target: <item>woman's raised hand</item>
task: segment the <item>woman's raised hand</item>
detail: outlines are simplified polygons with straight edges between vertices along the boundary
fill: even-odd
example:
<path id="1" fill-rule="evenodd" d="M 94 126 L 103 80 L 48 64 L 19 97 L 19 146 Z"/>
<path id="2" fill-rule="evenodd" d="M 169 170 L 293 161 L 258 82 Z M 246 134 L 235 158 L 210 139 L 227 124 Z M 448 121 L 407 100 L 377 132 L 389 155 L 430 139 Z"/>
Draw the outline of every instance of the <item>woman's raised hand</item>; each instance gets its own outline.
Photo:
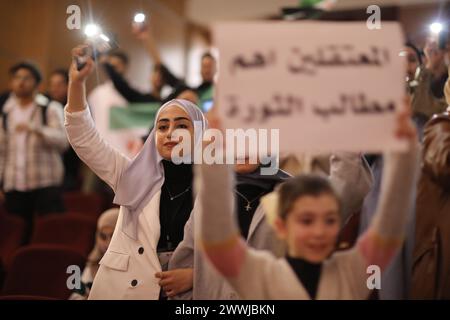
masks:
<path id="1" fill-rule="evenodd" d="M 95 64 L 92 58 L 88 54 L 89 49 L 88 45 L 80 45 L 72 49 L 72 58 L 73 60 L 70 69 L 69 78 L 71 83 L 79 83 L 84 84 L 87 79 L 94 69 L 95 68 Z M 85 63 L 81 70 L 78 70 L 77 65 L 77 59 L 85 59 Z"/>

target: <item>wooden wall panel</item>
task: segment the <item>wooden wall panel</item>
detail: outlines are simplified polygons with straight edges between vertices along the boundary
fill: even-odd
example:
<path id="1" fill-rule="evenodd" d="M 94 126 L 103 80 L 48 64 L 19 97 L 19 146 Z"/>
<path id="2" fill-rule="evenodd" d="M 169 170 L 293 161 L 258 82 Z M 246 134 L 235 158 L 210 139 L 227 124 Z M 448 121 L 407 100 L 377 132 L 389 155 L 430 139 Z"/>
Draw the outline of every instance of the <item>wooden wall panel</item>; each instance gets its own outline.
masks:
<path id="1" fill-rule="evenodd" d="M 151 63 L 140 43 L 131 35 L 131 21 L 135 12 L 142 10 L 150 14 L 150 21 L 160 45 L 164 60 L 177 75 L 184 76 L 185 66 L 186 38 L 184 13 L 184 0 L 168 1 L 116 0 L 0 0 L 0 11 L 2 19 L 0 19 L 0 91 L 6 90 L 8 83 L 7 71 L 12 64 L 24 59 L 31 59 L 39 65 L 46 77 L 54 68 L 67 67 L 70 62 L 70 49 L 83 41 L 82 30 L 67 30 L 66 25 L 66 8 L 73 4 L 80 6 L 82 13 L 82 25 L 86 24 L 91 16 L 107 30 L 117 34 L 122 49 L 130 55 L 131 64 L 128 76 L 134 85 L 144 90 L 149 90 L 149 78 L 151 67 Z M 91 79 L 89 84 L 90 88 L 102 81 L 101 71 L 98 76 Z M 41 89 L 46 89 L 44 83 Z"/>

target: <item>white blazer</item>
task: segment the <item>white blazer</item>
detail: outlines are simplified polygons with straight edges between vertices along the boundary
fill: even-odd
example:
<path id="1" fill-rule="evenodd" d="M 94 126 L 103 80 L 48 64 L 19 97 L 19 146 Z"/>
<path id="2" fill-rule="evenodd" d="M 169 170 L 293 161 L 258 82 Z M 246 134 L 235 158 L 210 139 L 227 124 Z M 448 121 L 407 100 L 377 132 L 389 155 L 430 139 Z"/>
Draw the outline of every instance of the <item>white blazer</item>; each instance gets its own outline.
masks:
<path id="1" fill-rule="evenodd" d="M 159 297 L 160 287 L 158 284 L 158 279 L 153 275 L 157 272 L 161 271 L 161 266 L 156 251 L 160 235 L 159 209 L 160 191 L 152 199 L 139 216 L 138 231 L 137 240 L 133 240 L 122 231 L 122 227 L 123 210 L 120 211 L 118 220 L 109 248 L 100 262 L 100 267 L 94 280 L 89 299 L 153 299 L 157 300 Z"/>
<path id="2" fill-rule="evenodd" d="M 133 240 L 122 231 L 122 224 L 124 212 L 121 207 L 116 227 L 109 248 L 100 262 L 100 267 L 94 280 L 89 299 L 159 299 L 160 288 L 155 273 L 161 271 L 161 266 L 156 251 L 160 235 L 159 206 L 161 192 L 158 191 L 139 215 L 137 240 Z M 83 111 L 72 113 L 65 112 L 65 125 L 68 138 L 73 148 L 80 158 L 103 180 L 115 191 L 123 171 L 124 171 L 131 160 L 113 148 L 101 137 L 96 129 L 88 108 Z"/>

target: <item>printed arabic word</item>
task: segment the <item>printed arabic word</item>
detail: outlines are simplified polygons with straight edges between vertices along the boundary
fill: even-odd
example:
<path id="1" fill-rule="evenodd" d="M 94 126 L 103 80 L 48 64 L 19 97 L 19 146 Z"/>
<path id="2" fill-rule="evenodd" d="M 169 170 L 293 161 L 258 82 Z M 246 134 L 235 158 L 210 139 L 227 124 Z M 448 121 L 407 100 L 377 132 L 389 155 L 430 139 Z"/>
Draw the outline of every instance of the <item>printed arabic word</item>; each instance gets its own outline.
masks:
<path id="1" fill-rule="evenodd" d="M 289 117 L 295 113 L 303 113 L 303 102 L 302 98 L 291 95 L 274 94 L 270 101 L 262 102 L 259 106 L 255 104 L 250 104 L 244 107 L 239 104 L 238 98 L 234 95 L 228 96 L 229 105 L 226 112 L 227 116 L 231 118 L 240 117 L 243 122 L 248 123 L 257 122 L 262 123 L 266 122 L 269 118 L 280 117 Z"/>
<path id="2" fill-rule="evenodd" d="M 354 95 L 350 94 L 341 94 L 339 103 L 328 106 L 320 106 L 316 104 L 313 105 L 313 113 L 324 120 L 328 120 L 332 116 L 343 116 L 349 112 L 356 115 L 380 114 L 394 112 L 395 110 L 395 103 L 392 101 L 387 102 L 385 105 L 377 101 L 368 101 L 364 93 Z"/>

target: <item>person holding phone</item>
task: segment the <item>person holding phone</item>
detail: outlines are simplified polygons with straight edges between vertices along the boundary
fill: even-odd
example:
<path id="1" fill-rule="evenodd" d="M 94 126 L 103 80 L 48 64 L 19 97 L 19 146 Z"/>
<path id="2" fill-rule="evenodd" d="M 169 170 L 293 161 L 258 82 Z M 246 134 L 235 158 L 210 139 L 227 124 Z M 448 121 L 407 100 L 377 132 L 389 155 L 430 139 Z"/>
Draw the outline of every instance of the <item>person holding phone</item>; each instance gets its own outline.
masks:
<path id="1" fill-rule="evenodd" d="M 180 129 L 188 130 L 192 146 L 201 145 L 202 134 L 206 127 L 206 120 L 198 107 L 189 101 L 180 99 L 171 100 L 162 106 L 156 115 L 153 129 L 139 154 L 131 160 L 110 146 L 100 135 L 94 125 L 86 100 L 86 80 L 93 71 L 95 62 L 88 57 L 85 67 L 78 71 L 75 62 L 71 64 L 68 101 L 65 111 L 65 126 L 69 141 L 80 158 L 103 180 L 113 189 L 115 196 L 114 202 L 121 206 L 116 227 L 109 247 L 102 259 L 88 299 L 160 299 L 161 289 L 155 274 L 162 271 L 170 259 L 171 253 L 182 239 L 184 226 L 191 213 L 194 201 L 192 190 L 192 163 L 176 165 L 172 158 L 172 151 L 181 140 L 176 138 L 175 130 Z M 84 54 L 84 45 L 72 50 L 74 59 Z M 194 120 L 201 124 L 199 130 L 194 130 Z M 183 276 L 189 277 L 190 273 Z"/>
<path id="2" fill-rule="evenodd" d="M 123 74 L 118 73 L 110 63 L 106 62 L 103 64 L 106 72 L 117 90 L 129 103 L 150 103 L 152 102 L 163 103 L 175 98 L 185 91 L 189 89 L 182 80 L 177 78 L 163 63 L 159 52 L 155 38 L 149 28 L 146 24 L 133 24 L 132 28 L 132 32 L 138 40 L 142 43 L 152 60 L 153 64 L 153 68 L 150 79 L 151 83 L 152 91 L 147 93 L 142 93 L 130 86 L 128 82 L 123 76 Z M 169 85 L 172 89 L 172 92 L 166 97 L 162 97 L 162 91 L 165 85 Z"/>

